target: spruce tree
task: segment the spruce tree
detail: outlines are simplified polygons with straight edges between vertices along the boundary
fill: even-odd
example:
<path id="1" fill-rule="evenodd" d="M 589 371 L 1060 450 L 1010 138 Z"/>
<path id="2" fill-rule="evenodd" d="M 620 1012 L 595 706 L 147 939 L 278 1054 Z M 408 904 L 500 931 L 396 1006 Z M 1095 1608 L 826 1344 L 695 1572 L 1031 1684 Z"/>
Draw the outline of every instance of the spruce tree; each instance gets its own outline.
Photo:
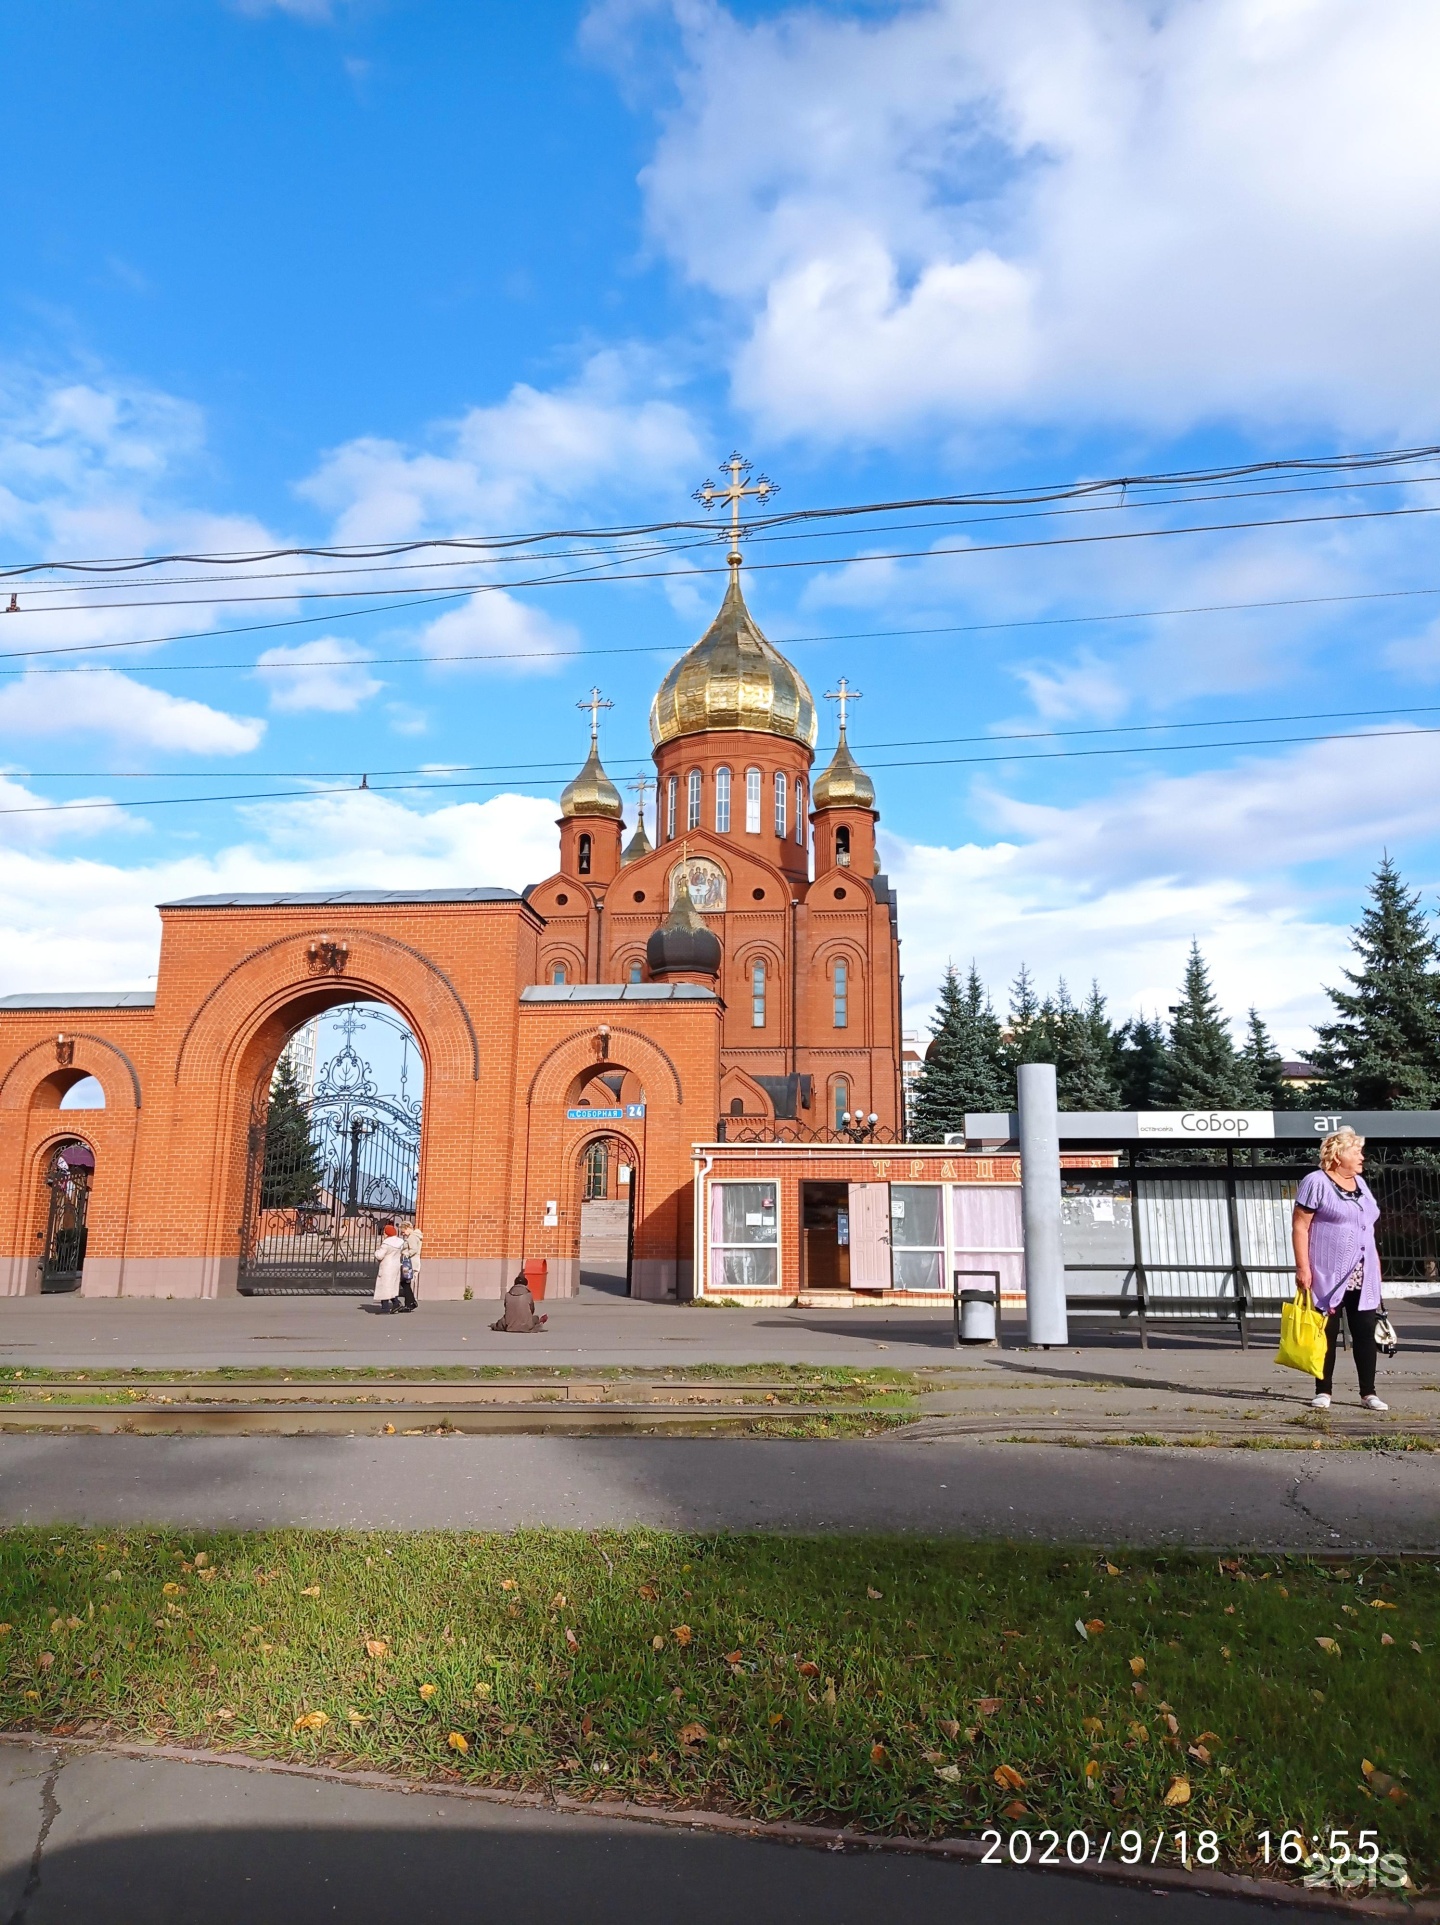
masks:
<path id="1" fill-rule="evenodd" d="M 1074 1112 L 1105 1112 L 1119 1107 L 1115 1036 L 1098 983 L 1094 981 L 1085 1005 L 1075 1007 L 1062 980 L 1057 997 L 1055 1033 L 1059 1109 Z"/>
<path id="2" fill-rule="evenodd" d="M 1212 989 L 1198 942 L 1192 942 L 1179 1006 L 1174 1013 L 1164 1088 L 1168 1106 L 1178 1109 L 1196 1108 L 1237 1109 L 1251 1107 L 1249 1083 Z"/>
<path id="3" fill-rule="evenodd" d="M 272 1078 L 266 1128 L 264 1163 L 261 1182 L 261 1207 L 278 1209 L 291 1208 L 313 1201 L 321 1181 L 320 1161 L 310 1135 L 309 1116 L 293 1063 L 287 1053 L 282 1055 Z"/>
<path id="4" fill-rule="evenodd" d="M 973 962 L 963 988 L 953 965 L 948 966 L 940 990 L 939 1007 L 932 1022 L 932 1039 L 912 1095 L 908 1134 L 916 1142 L 942 1142 L 948 1132 L 964 1132 L 966 1112 L 1004 1112 L 1011 1107 L 1013 1092 L 1004 1066 L 1000 1027 Z"/>
<path id="5" fill-rule="evenodd" d="M 1282 1060 L 1259 1013 L 1252 1007 L 1248 1013 L 1246 1040 L 1240 1052 L 1240 1063 L 1249 1084 L 1250 1102 L 1245 1106 L 1274 1111 L 1294 1107 L 1295 1092 L 1285 1084 L 1282 1074 Z"/>
<path id="6" fill-rule="evenodd" d="M 1416 893 L 1407 890 L 1387 853 L 1374 874 L 1369 901 L 1351 938 L 1360 966 L 1343 972 L 1350 989 L 1326 989 L 1337 1015 L 1331 1022 L 1317 1026 L 1317 1064 L 1325 1072 L 1325 1088 L 1311 1100 L 1349 1108 L 1425 1110 L 1440 1104 L 1440 981 L 1435 934 Z"/>
<path id="7" fill-rule="evenodd" d="M 1014 1071 L 1022 1064 L 1055 1060 L 1055 1005 L 1047 998 L 1043 1004 L 1037 994 L 1027 967 L 1023 962 L 1011 988 L 1008 1025 L 1004 1040 L 1004 1058 L 1013 1082 Z"/>
<path id="8" fill-rule="evenodd" d="M 1152 1110 L 1164 1107 L 1167 1096 L 1169 1077 L 1168 1065 L 1169 1051 L 1164 1027 L 1158 1017 L 1151 1019 L 1141 1015 L 1130 1020 L 1117 1035 L 1117 1060 L 1121 1107 L 1130 1111 Z"/>

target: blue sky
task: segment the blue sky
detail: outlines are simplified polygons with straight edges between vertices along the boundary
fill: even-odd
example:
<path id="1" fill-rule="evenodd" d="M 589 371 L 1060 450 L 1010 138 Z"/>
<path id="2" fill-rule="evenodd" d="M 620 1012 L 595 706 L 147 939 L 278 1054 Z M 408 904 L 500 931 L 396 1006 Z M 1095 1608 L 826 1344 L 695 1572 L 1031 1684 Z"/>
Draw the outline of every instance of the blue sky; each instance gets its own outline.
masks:
<path id="1" fill-rule="evenodd" d="M 1416 0 L 1367 9 L 1346 0 L 945 0 L 911 5 L 445 4 L 440 0 L 48 0 L 0 18 L 0 560 L 584 526 L 688 513 L 690 491 L 737 444 L 780 481 L 787 508 L 1430 441 L 1435 436 L 1438 130 L 1426 90 L 1440 52 L 1440 16 Z M 1440 597 L 1393 592 L 1440 588 L 1424 514 L 990 555 L 953 551 L 985 530 L 819 544 L 816 567 L 755 572 L 749 599 L 766 629 L 790 651 L 819 694 L 843 673 L 864 690 L 852 737 L 879 785 L 886 862 L 900 889 L 909 1016 L 922 1019 L 946 958 L 976 959 L 999 993 L 1023 959 L 1044 985 L 1100 979 L 1118 1015 L 1168 1002 L 1195 934 L 1235 1015 L 1256 1003 L 1289 1049 L 1303 1046 L 1381 848 L 1434 900 L 1440 772 L 1423 707 L 1440 703 Z M 274 600 L 159 607 L 187 590 L 22 596 L 0 652 L 198 632 L 199 639 L 116 651 L 104 674 L 0 676 L 0 812 L 0 856 L 1 988 L 142 986 L 157 967 L 156 899 L 217 888 L 525 883 L 554 867 L 554 797 L 585 746 L 575 703 L 594 679 L 614 701 L 602 747 L 617 778 L 644 765 L 648 700 L 668 661 L 704 628 L 719 589 L 690 559 L 664 580 L 490 593 L 419 611 L 341 601 L 333 623 L 229 634 L 316 613 L 287 580 L 245 586 Z M 1206 750 L 966 763 L 995 734 L 1213 721 Z M 322 786 L 321 772 L 505 764 L 494 787 L 156 807 L 154 797 Z M 1271 503 L 1272 513 L 1440 506 L 1425 484 Z M 1072 618 L 1325 596 L 1307 606 L 1134 620 Z M 1246 738 L 1359 728 L 1364 740 L 1242 746 Z M 894 545 L 952 552 L 843 562 Z M 1166 526 L 1165 512 L 1124 510 L 1127 528 Z M 80 798 L 115 806 L 65 815 L 43 805 Z M 1318 711 L 1334 721 L 1220 724 Z"/>

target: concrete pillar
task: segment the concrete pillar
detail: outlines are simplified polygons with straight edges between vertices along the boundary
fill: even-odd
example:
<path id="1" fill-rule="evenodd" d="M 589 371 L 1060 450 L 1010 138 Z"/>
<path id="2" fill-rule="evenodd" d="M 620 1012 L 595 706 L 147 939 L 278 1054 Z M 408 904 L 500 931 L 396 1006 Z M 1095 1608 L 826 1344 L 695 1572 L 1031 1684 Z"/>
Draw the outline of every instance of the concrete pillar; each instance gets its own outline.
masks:
<path id="1" fill-rule="evenodd" d="M 1039 1063 L 1019 1066 L 1018 1075 L 1019 1134 L 1022 1172 L 1022 1203 L 1028 1342 L 1034 1346 L 1064 1346 L 1068 1336 L 1061 1222 L 1061 1201 L 1056 1074 L 1054 1065 Z"/>

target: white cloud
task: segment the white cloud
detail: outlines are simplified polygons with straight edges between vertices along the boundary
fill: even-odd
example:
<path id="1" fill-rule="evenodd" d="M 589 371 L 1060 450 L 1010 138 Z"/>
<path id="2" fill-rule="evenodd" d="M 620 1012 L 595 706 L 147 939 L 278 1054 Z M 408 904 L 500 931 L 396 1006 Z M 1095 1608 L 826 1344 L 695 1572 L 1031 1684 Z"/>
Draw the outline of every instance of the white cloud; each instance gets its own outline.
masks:
<path id="1" fill-rule="evenodd" d="M 451 609 L 422 631 L 419 640 L 421 650 L 439 662 L 475 654 L 497 657 L 494 667 L 514 671 L 554 667 L 560 654 L 578 649 L 582 643 L 580 633 L 571 623 L 560 621 L 502 591 L 477 593 L 459 607 Z"/>
<path id="2" fill-rule="evenodd" d="M 518 383 L 500 404 L 472 409 L 435 430 L 432 448 L 417 450 L 374 437 L 359 437 L 329 454 L 298 492 L 334 518 L 336 540 L 351 543 L 401 538 L 437 530 L 460 534 L 508 534 L 524 530 L 562 504 L 584 503 L 586 526 L 610 521 L 616 500 L 646 498 L 687 485 L 703 461 L 692 425 L 681 407 L 652 393 L 664 378 L 653 362 L 608 350 L 592 357 L 570 386 L 546 392 Z"/>
<path id="3" fill-rule="evenodd" d="M 746 327 L 734 363 L 736 398 L 774 428 L 825 438 L 870 437 L 957 421 L 1138 421 L 1168 429 L 1235 412 L 1263 421 L 1312 420 L 1378 436 L 1427 431 L 1437 417 L 1433 328 L 1440 264 L 1431 236 L 1440 180 L 1440 130 L 1430 84 L 1440 58 L 1440 14 L 1429 0 L 1159 0 L 1036 0 L 1025 6 L 943 0 L 860 16 L 798 6 L 742 25 L 714 0 L 672 0 L 681 45 L 659 143 L 643 178 L 651 233 L 691 281 L 735 305 Z M 658 9 L 598 8 L 590 40 L 623 67 L 636 17 Z"/>
<path id="4" fill-rule="evenodd" d="M 490 885 L 517 889 L 554 871 L 557 854 L 554 800 L 508 794 L 424 812 L 374 792 L 353 791 L 298 804 L 267 804 L 245 811 L 253 832 L 249 840 L 215 851 L 134 867 L 90 859 L 61 858 L 0 845 L 0 923 L 7 935 L 0 957 L 0 994 L 45 988 L 142 988 L 154 981 L 160 942 L 155 903 L 193 894 L 386 886 L 432 888 Z"/>
<path id="5" fill-rule="evenodd" d="M 259 745 L 267 726 L 261 719 L 232 715 L 200 702 L 146 686 L 112 669 L 63 678 L 30 674 L 0 685 L 0 728 L 12 731 L 15 738 L 44 737 L 82 733 L 104 735 L 119 743 L 181 753 L 229 756 L 249 753 Z"/>
<path id="6" fill-rule="evenodd" d="M 51 846 L 58 837 L 89 837 L 139 826 L 121 808 L 98 795 L 73 798 L 71 803 L 88 805 L 63 807 L 8 775 L 0 774 L 0 845 L 13 849 Z"/>
<path id="7" fill-rule="evenodd" d="M 230 0 L 235 10 L 245 16 L 260 17 L 272 12 L 283 14 L 311 23 L 326 24 L 334 18 L 334 7 L 331 0 Z"/>
<path id="8" fill-rule="evenodd" d="M 319 711 L 338 714 L 353 713 L 385 685 L 363 669 L 369 653 L 358 644 L 341 637 L 325 637 L 293 646 L 276 646 L 260 653 L 256 674 L 268 685 L 270 706 L 278 712 Z"/>

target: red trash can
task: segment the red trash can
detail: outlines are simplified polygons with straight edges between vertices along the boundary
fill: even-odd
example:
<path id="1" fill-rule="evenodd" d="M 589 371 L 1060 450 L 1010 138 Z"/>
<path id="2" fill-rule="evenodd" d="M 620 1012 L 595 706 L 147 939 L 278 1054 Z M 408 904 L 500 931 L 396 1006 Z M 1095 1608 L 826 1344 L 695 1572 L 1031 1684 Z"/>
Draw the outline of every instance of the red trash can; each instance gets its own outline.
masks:
<path id="1" fill-rule="evenodd" d="M 522 1272 L 534 1299 L 537 1302 L 544 1300 L 548 1273 L 548 1259 L 531 1259 L 523 1261 Z"/>

